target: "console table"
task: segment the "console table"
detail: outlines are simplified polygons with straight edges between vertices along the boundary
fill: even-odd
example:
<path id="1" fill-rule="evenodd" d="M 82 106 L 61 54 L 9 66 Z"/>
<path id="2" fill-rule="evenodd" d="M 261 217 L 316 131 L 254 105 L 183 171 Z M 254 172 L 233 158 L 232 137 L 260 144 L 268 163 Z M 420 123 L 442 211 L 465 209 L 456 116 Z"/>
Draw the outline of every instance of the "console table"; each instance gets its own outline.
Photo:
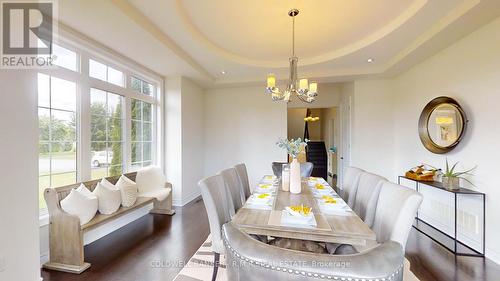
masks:
<path id="1" fill-rule="evenodd" d="M 461 188 L 454 190 L 445 188 L 441 182 L 431 181 L 433 182 L 415 180 L 404 176 L 398 176 L 398 184 L 401 184 L 401 179 L 403 179 L 414 182 L 417 193 L 420 189 L 420 185 L 424 185 L 451 193 L 454 197 L 454 235 L 453 237 L 441 230 L 433 226 L 419 217 L 418 210 L 416 215 L 415 222 L 413 226 L 416 230 L 427 236 L 431 239 L 456 255 L 465 256 L 469 256 L 484 257 L 485 251 L 485 195 L 486 194 L 465 188 Z M 482 241 L 482 253 L 476 250 L 457 239 L 457 202 L 458 196 L 478 196 L 482 197 L 482 212 L 483 218 Z M 432 236 L 429 232 L 433 232 L 442 237 L 441 241 L 437 238 Z M 449 247 L 446 242 L 451 242 L 452 247 Z M 465 250 L 466 251 L 460 251 L 459 247 Z"/>

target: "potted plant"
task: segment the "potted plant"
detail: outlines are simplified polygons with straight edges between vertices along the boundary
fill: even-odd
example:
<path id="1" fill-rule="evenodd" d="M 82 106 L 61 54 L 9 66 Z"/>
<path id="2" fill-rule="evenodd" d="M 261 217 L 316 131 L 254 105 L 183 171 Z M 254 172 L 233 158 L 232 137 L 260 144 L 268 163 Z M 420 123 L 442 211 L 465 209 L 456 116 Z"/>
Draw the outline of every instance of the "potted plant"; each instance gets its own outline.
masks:
<path id="1" fill-rule="evenodd" d="M 468 182 L 472 185 L 473 185 L 473 183 L 463 176 L 468 175 L 474 175 L 472 172 L 478 167 L 476 166 L 471 169 L 464 171 L 460 171 L 462 172 L 455 171 L 456 167 L 459 162 L 457 162 L 450 167 L 450 166 L 447 159 L 446 160 L 446 168 L 443 174 L 442 175 L 442 180 L 444 187 L 452 190 L 456 190 L 460 188 L 460 179 L 462 179 Z"/>
<path id="2" fill-rule="evenodd" d="M 308 140 L 306 138 L 303 142 L 301 138 L 296 138 L 298 139 L 293 139 L 289 140 L 285 139 L 281 139 L 275 144 L 279 147 L 285 149 L 292 158 L 293 159 L 290 164 L 290 192 L 297 194 L 301 192 L 300 164 L 297 159 L 298 156 L 301 151 L 301 149 L 307 145 Z"/>

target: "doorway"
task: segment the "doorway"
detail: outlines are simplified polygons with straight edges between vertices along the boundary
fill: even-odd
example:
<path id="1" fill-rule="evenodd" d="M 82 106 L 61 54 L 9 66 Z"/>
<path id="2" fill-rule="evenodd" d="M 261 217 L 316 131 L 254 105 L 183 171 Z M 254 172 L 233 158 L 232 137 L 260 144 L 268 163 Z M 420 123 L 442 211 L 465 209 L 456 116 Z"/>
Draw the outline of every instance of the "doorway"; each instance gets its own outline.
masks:
<path id="1" fill-rule="evenodd" d="M 287 111 L 287 134 L 288 139 L 307 138 L 309 142 L 306 148 L 306 160 L 314 164 L 313 172 L 313 176 L 323 177 L 332 186 L 337 186 L 338 170 L 338 148 L 340 144 L 341 135 L 339 113 L 339 107 L 330 107 L 328 108 L 289 108 Z"/>

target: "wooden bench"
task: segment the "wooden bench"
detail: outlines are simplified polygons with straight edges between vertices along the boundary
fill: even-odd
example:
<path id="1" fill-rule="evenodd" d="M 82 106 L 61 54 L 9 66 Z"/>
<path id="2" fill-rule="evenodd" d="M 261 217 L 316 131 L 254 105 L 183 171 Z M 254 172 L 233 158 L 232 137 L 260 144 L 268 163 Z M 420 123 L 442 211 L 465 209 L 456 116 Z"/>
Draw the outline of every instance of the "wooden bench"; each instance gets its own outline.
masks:
<path id="1" fill-rule="evenodd" d="M 49 216 L 49 242 L 50 256 L 49 261 L 43 265 L 44 268 L 49 269 L 79 274 L 89 268 L 91 264 L 84 261 L 84 242 L 83 237 L 84 233 L 97 227 L 103 225 L 124 215 L 147 205 L 153 203 L 153 209 L 149 212 L 155 214 L 173 215 L 175 212 L 172 207 L 172 187 L 170 183 L 165 183 L 165 188 L 169 189 L 170 193 L 166 199 L 159 201 L 155 198 L 145 197 L 138 197 L 136 203 L 130 207 L 120 207 L 115 213 L 108 215 L 97 213 L 93 219 L 84 225 L 80 225 L 80 221 L 78 217 L 67 213 L 60 207 L 60 201 L 66 197 L 72 189 L 79 187 L 81 183 L 77 183 L 70 185 L 61 187 L 44 189 L 44 195 L 48 210 Z M 82 183 L 91 191 L 94 190 L 100 180 L 95 180 Z M 134 182 L 137 172 L 123 174 Z M 115 185 L 120 176 L 105 178 Z"/>

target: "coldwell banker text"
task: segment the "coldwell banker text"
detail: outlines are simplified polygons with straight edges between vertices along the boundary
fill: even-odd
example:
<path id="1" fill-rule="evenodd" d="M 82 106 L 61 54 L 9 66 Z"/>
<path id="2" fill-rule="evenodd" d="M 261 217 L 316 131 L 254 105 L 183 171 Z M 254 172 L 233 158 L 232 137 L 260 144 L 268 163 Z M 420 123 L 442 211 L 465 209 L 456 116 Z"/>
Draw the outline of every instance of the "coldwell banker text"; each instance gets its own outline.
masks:
<path id="1" fill-rule="evenodd" d="M 0 67 L 8 69 L 50 68 L 55 58 L 51 56 L 52 52 L 53 32 L 53 8 L 54 3 L 50 2 L 12 2 L 6 1 L 1 4 L 2 12 L 2 43 L 1 62 Z"/>

